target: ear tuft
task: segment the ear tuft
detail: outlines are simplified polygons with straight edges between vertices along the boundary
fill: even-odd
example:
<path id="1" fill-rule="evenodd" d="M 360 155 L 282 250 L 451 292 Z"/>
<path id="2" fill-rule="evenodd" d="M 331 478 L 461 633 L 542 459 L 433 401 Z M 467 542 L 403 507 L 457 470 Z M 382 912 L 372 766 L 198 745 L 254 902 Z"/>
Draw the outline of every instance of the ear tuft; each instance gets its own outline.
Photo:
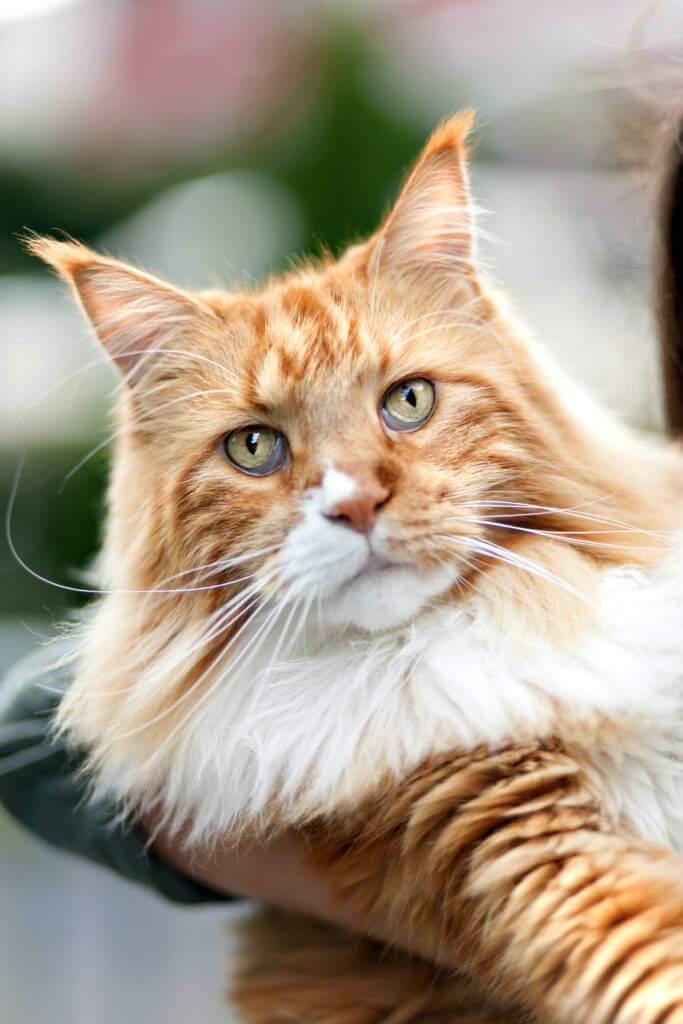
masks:
<path id="1" fill-rule="evenodd" d="M 76 241 L 59 241 L 49 237 L 25 238 L 26 249 L 53 267 L 62 279 L 69 283 L 105 349 L 131 383 L 138 382 L 159 351 L 180 337 L 184 338 L 183 347 L 187 346 L 187 337 L 198 324 L 213 316 L 212 311 L 197 298 L 153 276 L 117 260 L 102 256 Z"/>
<path id="2" fill-rule="evenodd" d="M 422 160 L 433 154 L 448 151 L 456 153 L 462 159 L 467 159 L 470 154 L 468 140 L 473 128 L 476 115 L 474 110 L 466 109 L 445 120 L 434 130 L 422 154 Z"/>
<path id="3" fill-rule="evenodd" d="M 97 261 L 103 262 L 103 258 L 98 255 L 86 246 L 73 240 L 61 241 L 48 236 L 40 237 L 23 237 L 22 242 L 29 253 L 39 258 L 54 268 L 62 279 L 72 283 L 77 271 Z"/>

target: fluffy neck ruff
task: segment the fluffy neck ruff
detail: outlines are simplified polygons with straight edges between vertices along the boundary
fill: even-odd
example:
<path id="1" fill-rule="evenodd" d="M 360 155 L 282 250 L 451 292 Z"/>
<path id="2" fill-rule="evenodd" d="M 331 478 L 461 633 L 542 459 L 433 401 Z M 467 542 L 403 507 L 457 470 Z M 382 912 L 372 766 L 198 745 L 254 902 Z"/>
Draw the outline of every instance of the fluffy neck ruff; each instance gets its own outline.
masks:
<path id="1" fill-rule="evenodd" d="M 203 842 L 246 830 L 264 832 L 343 810 L 439 753 L 514 740 L 555 736 L 583 751 L 583 757 L 614 816 L 624 817 L 646 837 L 683 846 L 683 725 L 681 685 L 683 650 L 680 610 L 683 600 L 683 547 L 679 547 L 658 567 L 603 569 L 599 577 L 588 625 L 577 641 L 564 645 L 550 632 L 530 627 L 523 614 L 507 614 L 505 622 L 495 621 L 491 602 L 484 594 L 422 614 L 412 625 L 379 635 L 341 633 L 317 642 L 312 630 L 285 656 L 279 639 L 244 637 L 241 650 L 213 674 L 209 683 L 151 750 L 146 729 L 134 731 L 105 747 L 93 746 L 98 788 L 135 808 L 158 799 L 170 823 L 191 823 L 190 842 Z M 85 704 L 76 684 L 64 702 L 61 721 L 83 743 L 105 735 L 106 694 Z M 156 686 L 152 670 L 138 682 L 138 692 Z M 173 642 L 182 647 L 191 638 L 180 633 Z"/>

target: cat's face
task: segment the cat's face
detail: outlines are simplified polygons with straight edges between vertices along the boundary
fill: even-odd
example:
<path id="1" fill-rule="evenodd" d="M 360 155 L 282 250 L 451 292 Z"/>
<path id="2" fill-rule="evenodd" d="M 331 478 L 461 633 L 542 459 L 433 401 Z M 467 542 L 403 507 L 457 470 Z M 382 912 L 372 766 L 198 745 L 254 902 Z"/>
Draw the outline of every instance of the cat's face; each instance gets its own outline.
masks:
<path id="1" fill-rule="evenodd" d="M 484 380 L 471 380 L 473 333 L 468 311 L 455 308 L 445 318 L 407 307 L 395 289 L 390 309 L 379 295 L 373 312 L 361 276 L 336 269 L 274 286 L 258 297 L 211 299 L 216 320 L 208 335 L 183 342 L 196 357 L 154 361 L 144 382 L 138 382 L 137 410 L 130 401 L 127 416 L 132 421 L 144 411 L 146 429 L 125 453 L 147 478 L 169 551 L 186 553 L 175 571 L 211 565 L 206 582 L 216 579 L 223 563 L 236 560 L 232 575 L 240 578 L 257 571 L 261 592 L 312 611 L 324 622 L 378 630 L 411 619 L 426 602 L 448 591 L 469 567 L 467 546 L 455 541 L 454 516 L 477 507 L 467 505 L 509 478 L 513 439 L 499 410 L 494 410 Z M 476 524 L 460 524 L 459 536 L 482 533 Z M 462 339 L 454 342 L 452 324 L 460 319 Z"/>
<path id="2" fill-rule="evenodd" d="M 253 293 L 187 293 L 74 244 L 41 240 L 31 246 L 70 280 L 105 346 L 127 378 L 114 471 L 108 550 L 111 587 L 182 592 L 188 603 L 209 605 L 225 625 L 249 615 L 256 606 L 286 608 L 283 629 L 311 613 L 323 624 L 377 631 L 410 621 L 422 608 L 450 593 L 491 558 L 520 565 L 512 519 L 534 506 L 545 516 L 534 524 L 545 529 L 555 513 L 592 496 L 576 433 L 522 342 L 507 329 L 505 317 L 481 286 L 474 264 L 471 213 L 463 148 L 470 117 L 455 118 L 435 133 L 379 233 L 335 263 L 304 269 Z"/>

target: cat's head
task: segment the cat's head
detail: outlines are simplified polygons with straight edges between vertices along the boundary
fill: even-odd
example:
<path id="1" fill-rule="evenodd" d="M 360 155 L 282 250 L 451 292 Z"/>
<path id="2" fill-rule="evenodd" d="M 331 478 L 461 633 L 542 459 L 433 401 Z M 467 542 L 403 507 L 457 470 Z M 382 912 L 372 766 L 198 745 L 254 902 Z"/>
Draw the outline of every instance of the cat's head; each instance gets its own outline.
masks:
<path id="1" fill-rule="evenodd" d="M 408 622 L 425 606 L 457 593 L 484 568 L 500 560 L 526 572 L 520 538 L 578 534 L 586 520 L 566 517 L 570 509 L 598 510 L 607 520 L 615 493 L 623 526 L 623 493 L 634 481 L 612 480 L 614 465 L 565 402 L 477 268 L 473 209 L 468 186 L 466 143 L 472 115 L 458 115 L 436 130 L 378 232 L 337 260 L 303 268 L 252 292 L 187 292 L 75 243 L 41 239 L 29 246 L 71 283 L 100 340 L 124 375 L 105 566 L 107 588 L 178 594 L 185 603 L 202 604 L 231 624 L 263 605 L 314 613 L 323 624 L 377 631 Z M 595 557 L 609 557 L 613 525 L 588 523 Z"/>

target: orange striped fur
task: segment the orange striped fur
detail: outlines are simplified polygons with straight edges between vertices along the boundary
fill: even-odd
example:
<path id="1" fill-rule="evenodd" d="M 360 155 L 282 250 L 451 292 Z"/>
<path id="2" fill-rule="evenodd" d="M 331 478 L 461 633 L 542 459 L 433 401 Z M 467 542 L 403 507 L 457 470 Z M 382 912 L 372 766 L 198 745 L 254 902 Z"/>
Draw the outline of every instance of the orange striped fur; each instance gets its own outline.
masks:
<path id="1" fill-rule="evenodd" d="M 359 918 L 389 920 L 396 933 L 417 933 L 439 962 L 458 964 L 472 980 L 399 953 L 382 954 L 368 942 L 322 927 L 316 932 L 291 920 L 265 919 L 272 938 L 260 933 L 248 967 L 239 972 L 233 997 L 249 1024 L 294 1020 L 312 1024 L 429 1021 L 505 1024 L 528 1019 L 596 1024 L 672 1024 L 683 1019 L 683 876 L 680 859 L 664 848 L 643 842 L 605 814 L 586 770 L 556 742 L 464 754 L 423 766 L 398 788 L 359 808 L 357 817 L 323 819 L 306 829 L 317 863 L 335 880 L 340 896 L 358 908 Z"/>
<path id="2" fill-rule="evenodd" d="M 406 1024 L 411 1021 L 504 1024 L 534 1019 L 552 1024 L 662 1024 L 683 1021 L 683 874 L 679 857 L 638 835 L 640 792 L 651 795 L 666 829 L 666 810 L 655 799 L 679 753 L 669 744 L 670 690 L 663 687 L 661 732 L 648 731 L 648 697 L 639 691 L 640 662 L 622 677 L 614 631 L 602 701 L 600 664 L 574 705 L 572 687 L 553 694 L 554 668 L 588 643 L 612 606 L 609 586 L 647 588 L 672 554 L 672 531 L 683 519 L 683 458 L 678 450 L 639 439 L 614 423 L 550 367 L 477 266 L 466 154 L 472 116 L 464 113 L 438 127 L 376 235 L 335 259 L 306 265 L 255 290 L 187 292 L 76 243 L 42 239 L 29 244 L 70 286 L 127 383 L 120 400 L 102 567 L 103 593 L 83 631 L 74 684 L 61 705 L 59 728 L 88 751 L 94 784 L 137 814 L 153 808 L 196 843 L 299 827 L 342 898 L 419 938 L 450 971 L 290 919 L 261 932 L 237 984 L 235 999 L 251 1024 Z M 271 600 L 294 601 L 284 582 L 293 539 L 313 515 L 320 530 L 338 529 L 361 489 L 383 537 L 379 572 L 394 573 L 396 594 L 361 590 L 341 628 L 335 619 L 328 648 L 307 617 L 316 606 L 323 617 L 351 556 L 339 556 L 319 591 L 309 590 L 280 621 L 277 642 L 258 618 Z M 437 709 L 449 703 L 442 662 L 457 678 L 460 648 L 447 640 L 473 607 L 486 610 L 479 630 L 500 644 L 522 696 L 490 727 L 467 714 L 485 683 L 459 678 L 461 705 L 441 727 Z M 226 460 L 223 438 L 254 423 L 286 438 L 287 456 L 276 473 L 248 476 Z M 433 382 L 435 412 L 421 429 L 400 434 L 382 419 L 384 397 L 401 381 L 417 377 Z M 430 708 L 419 705 L 432 677 L 409 692 L 413 669 L 429 662 L 429 629 L 446 645 Z M 324 571 L 330 548 L 303 540 L 297 558 L 312 554 L 296 585 Z M 355 667 L 333 703 L 323 708 L 319 690 L 337 685 L 352 657 L 368 649 L 367 679 Z M 519 653 L 524 643 L 551 652 L 535 677 Z M 660 607 L 642 641 L 658 633 L 673 583 L 658 582 Z M 387 619 L 371 618 L 390 596 L 404 603 Z M 655 651 L 669 673 L 669 633 Z M 367 720 L 361 719 L 384 686 L 387 694 Z M 290 733 L 322 707 L 298 740 Z M 315 671 L 333 649 L 341 659 Z M 415 657 L 400 665 L 403 641 Z M 342 703 L 364 681 L 355 705 Z"/>

